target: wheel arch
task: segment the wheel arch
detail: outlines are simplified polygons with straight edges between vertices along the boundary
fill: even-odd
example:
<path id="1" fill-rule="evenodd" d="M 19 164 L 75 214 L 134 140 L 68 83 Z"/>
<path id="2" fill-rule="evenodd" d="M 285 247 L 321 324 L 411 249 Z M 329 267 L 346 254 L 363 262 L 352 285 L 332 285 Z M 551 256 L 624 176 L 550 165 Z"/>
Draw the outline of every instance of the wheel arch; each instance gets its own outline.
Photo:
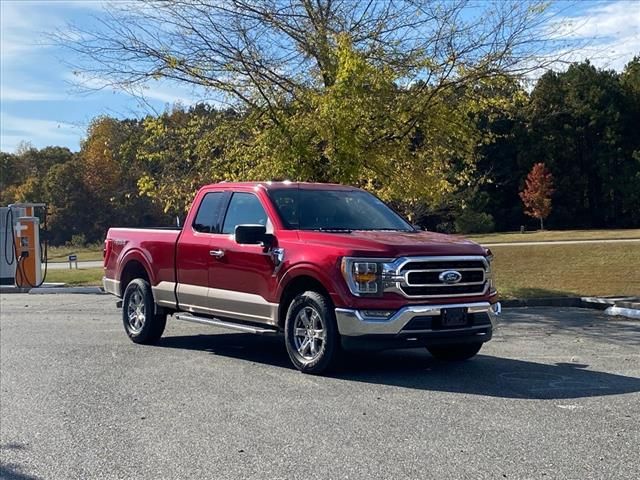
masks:
<path id="1" fill-rule="evenodd" d="M 120 277 L 120 296 L 123 297 L 127 286 L 133 280 L 137 278 L 142 278 L 151 284 L 151 278 L 147 269 L 139 259 L 135 258 L 129 258 L 124 265 Z"/>
<path id="2" fill-rule="evenodd" d="M 305 291 L 312 290 L 324 295 L 331 304 L 333 304 L 329 291 L 318 278 L 308 273 L 302 273 L 288 280 L 282 291 L 278 311 L 278 326 L 283 329 L 287 312 L 292 300 L 299 294 Z"/>

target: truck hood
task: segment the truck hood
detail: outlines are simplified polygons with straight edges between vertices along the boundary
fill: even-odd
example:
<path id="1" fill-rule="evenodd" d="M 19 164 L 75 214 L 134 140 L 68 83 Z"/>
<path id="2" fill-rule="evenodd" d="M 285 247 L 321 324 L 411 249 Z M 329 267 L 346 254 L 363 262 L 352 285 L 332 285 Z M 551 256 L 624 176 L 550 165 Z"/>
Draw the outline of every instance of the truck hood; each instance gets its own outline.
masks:
<path id="1" fill-rule="evenodd" d="M 350 233 L 341 233 L 306 231 L 299 231 L 299 239 L 310 244 L 338 246 L 350 252 L 345 254 L 356 255 L 395 257 L 413 255 L 485 255 L 485 249 L 477 244 L 461 237 L 430 232 L 364 231 L 354 231 Z"/>

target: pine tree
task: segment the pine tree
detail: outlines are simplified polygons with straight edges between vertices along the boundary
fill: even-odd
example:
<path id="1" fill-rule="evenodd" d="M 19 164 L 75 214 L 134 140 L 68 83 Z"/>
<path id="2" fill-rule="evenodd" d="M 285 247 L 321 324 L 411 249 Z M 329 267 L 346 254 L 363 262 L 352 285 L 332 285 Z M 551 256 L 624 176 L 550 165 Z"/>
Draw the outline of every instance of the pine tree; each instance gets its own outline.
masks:
<path id="1" fill-rule="evenodd" d="M 525 207 L 525 215 L 540 219 L 541 230 L 544 230 L 544 221 L 550 214 L 552 207 L 551 197 L 554 192 L 553 183 L 553 176 L 547 169 L 544 163 L 536 163 L 527 176 L 524 190 L 519 193 Z"/>

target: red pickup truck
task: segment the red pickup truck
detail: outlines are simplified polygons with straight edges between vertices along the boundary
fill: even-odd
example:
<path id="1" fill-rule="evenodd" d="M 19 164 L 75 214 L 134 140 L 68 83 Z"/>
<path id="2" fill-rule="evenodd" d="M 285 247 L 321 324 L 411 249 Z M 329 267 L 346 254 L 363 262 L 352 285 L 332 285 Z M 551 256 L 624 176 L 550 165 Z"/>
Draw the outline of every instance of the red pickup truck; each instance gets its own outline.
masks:
<path id="1" fill-rule="evenodd" d="M 106 236 L 104 256 L 104 289 L 122 299 L 124 329 L 133 342 L 150 344 L 158 341 L 165 329 L 166 316 L 258 334 L 282 334 L 292 363 L 302 372 L 321 373 L 336 363 L 342 349 L 426 347 L 435 358 L 461 360 L 474 356 L 492 335 L 500 308 L 492 277 L 490 251 L 468 240 L 417 229 L 375 196 L 361 189 L 332 184 L 277 182 L 211 184 L 200 189 L 181 229 L 149 229 L 111 228 Z"/>

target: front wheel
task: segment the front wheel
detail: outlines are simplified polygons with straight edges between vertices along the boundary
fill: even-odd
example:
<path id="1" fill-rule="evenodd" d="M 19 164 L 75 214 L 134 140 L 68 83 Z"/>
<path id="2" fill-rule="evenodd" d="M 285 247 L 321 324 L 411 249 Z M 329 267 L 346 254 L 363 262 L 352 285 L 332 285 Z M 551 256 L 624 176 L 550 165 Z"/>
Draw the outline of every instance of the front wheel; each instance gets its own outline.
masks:
<path id="1" fill-rule="evenodd" d="M 285 324 L 285 340 L 287 351 L 292 362 L 297 369 L 305 373 L 316 374 L 323 373 L 334 365 L 339 355 L 340 343 L 334 312 L 330 300 L 320 293 L 313 291 L 307 291 L 296 296 L 291 303 L 288 309 Z"/>
<path id="2" fill-rule="evenodd" d="M 476 355 L 480 350 L 482 346 L 482 342 L 476 342 L 472 343 L 431 346 L 427 346 L 427 349 L 431 354 L 434 357 L 441 360 L 452 361 L 461 361 L 469 359 Z"/>
<path id="3" fill-rule="evenodd" d="M 123 314 L 123 322 L 126 333 L 133 342 L 143 344 L 153 344 L 157 342 L 163 334 L 166 323 L 166 314 L 162 313 L 156 313 L 155 303 L 150 285 L 146 280 L 138 278 L 131 281 L 126 288 L 123 298 L 122 312 Z"/>

